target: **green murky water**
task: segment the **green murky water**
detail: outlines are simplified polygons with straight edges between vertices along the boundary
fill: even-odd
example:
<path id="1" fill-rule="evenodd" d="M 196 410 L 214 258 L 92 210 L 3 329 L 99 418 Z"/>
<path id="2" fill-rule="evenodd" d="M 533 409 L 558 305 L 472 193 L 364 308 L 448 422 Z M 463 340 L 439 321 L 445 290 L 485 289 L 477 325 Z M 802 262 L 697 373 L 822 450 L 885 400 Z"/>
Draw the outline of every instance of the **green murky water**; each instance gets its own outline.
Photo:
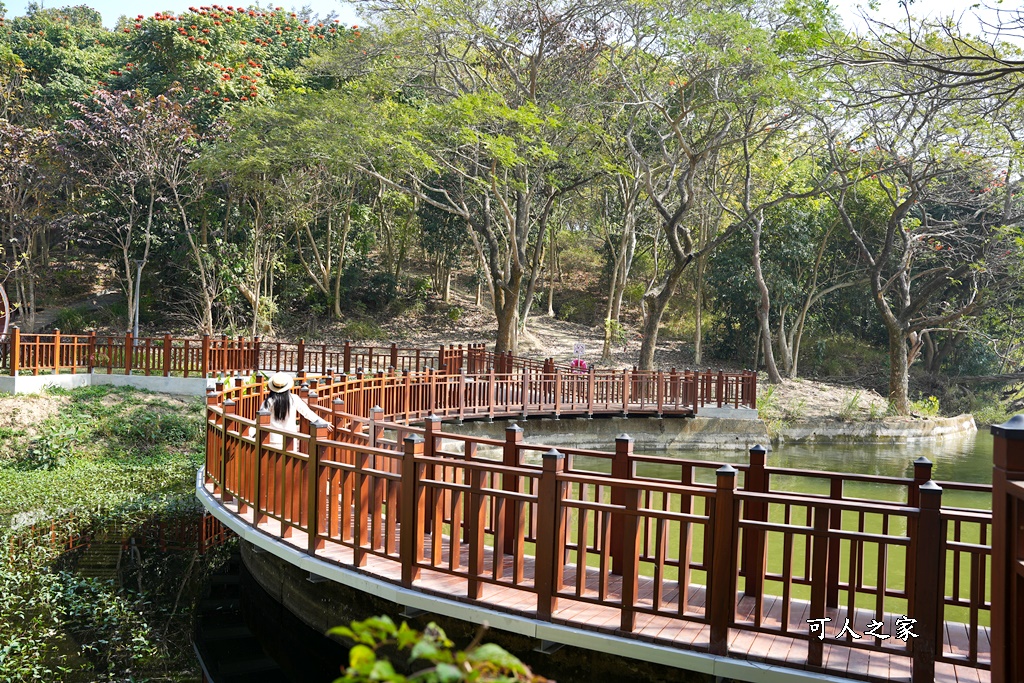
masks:
<path id="1" fill-rule="evenodd" d="M 813 476 L 815 472 L 830 472 L 896 478 L 912 478 L 915 459 L 924 456 L 933 463 L 932 478 L 939 482 L 991 484 L 993 439 L 987 428 L 975 434 L 931 443 L 891 445 L 867 444 L 781 444 L 768 454 L 767 467 L 809 471 L 804 475 L 771 472 L 771 490 L 795 493 L 829 495 L 829 480 Z M 873 588 L 881 575 L 889 589 L 905 590 L 906 555 L 903 547 L 868 540 L 856 547 L 856 555 L 851 557 L 852 545 L 845 540 L 840 547 L 840 581 L 848 583 L 852 574 L 858 576 L 857 607 L 870 605 L 879 599 Z M 806 578 L 809 536 L 795 528 L 791 534 L 773 530 L 766 535 L 768 573 Z M 842 529 L 870 534 L 905 536 L 907 532 L 905 516 L 849 511 L 842 513 Z M 969 597 L 972 577 L 970 554 L 948 552 L 946 559 L 946 596 Z M 907 501 L 907 486 L 846 480 L 844 484 L 844 497 L 871 500 Z M 749 461 L 747 451 L 707 450 L 651 454 L 672 459 L 741 465 Z M 667 522 L 664 530 L 647 523 L 641 531 L 642 544 L 647 551 L 664 542 L 668 557 L 679 557 L 678 524 Z M 950 484 L 943 489 L 943 507 L 990 510 L 992 501 L 989 493 L 957 490 Z M 769 506 L 769 522 L 779 525 L 811 526 L 808 507 L 800 505 L 788 506 L 781 501 Z M 947 526 L 947 538 L 969 544 L 988 543 L 980 524 L 965 522 L 955 529 L 952 521 Z M 642 463 L 637 466 L 636 476 L 679 482 L 680 466 L 667 463 Z M 765 593 L 807 600 L 810 587 L 798 580 L 788 588 L 778 581 L 766 580 Z M 679 501 L 651 491 L 642 507 L 679 511 Z M 945 609 L 945 619 L 968 622 L 973 620 L 967 607 L 948 605 Z M 697 528 L 690 538 L 692 559 L 698 562 L 703 556 L 703 530 Z M 906 600 L 888 595 L 884 600 L 886 611 L 905 615 L 907 608 Z M 575 467 L 608 472 L 609 462 L 578 458 Z M 695 481 L 710 484 L 714 483 L 714 467 L 695 468 Z M 641 562 L 640 575 L 652 576 L 655 572 L 651 562 Z M 697 498 L 693 501 L 693 512 L 706 515 L 704 501 Z M 695 570 L 690 579 L 698 584 L 704 580 L 704 572 Z M 989 621 L 986 609 L 973 618 L 984 625 Z M 675 567 L 665 567 L 665 578 L 676 579 Z M 570 537 L 577 538 L 573 524 L 578 518 L 578 513 L 570 520 Z M 961 565 L 954 580 L 953 565 Z M 845 605 L 849 596 L 843 595 L 839 601 Z M 743 488 L 742 473 L 737 484 Z"/>

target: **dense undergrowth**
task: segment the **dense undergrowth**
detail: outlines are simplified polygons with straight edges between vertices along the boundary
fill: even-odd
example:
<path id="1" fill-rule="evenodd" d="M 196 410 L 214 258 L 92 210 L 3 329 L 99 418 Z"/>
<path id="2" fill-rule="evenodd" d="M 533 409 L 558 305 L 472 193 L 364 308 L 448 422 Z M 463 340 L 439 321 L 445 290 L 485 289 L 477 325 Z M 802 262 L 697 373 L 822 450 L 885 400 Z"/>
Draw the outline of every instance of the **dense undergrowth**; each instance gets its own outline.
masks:
<path id="1" fill-rule="evenodd" d="M 52 391 L 31 401 L 32 414 L 5 426 L 0 446 L 0 531 L 3 553 L 0 559 L 0 681 L 40 680 L 89 681 L 195 680 L 197 672 L 190 645 L 192 607 L 204 574 L 217 564 L 220 552 L 200 557 L 195 551 L 160 552 L 152 547 L 121 556 L 117 580 L 90 579 L 75 572 L 78 551 L 65 550 L 75 538 L 104 536 L 119 540 L 153 519 L 188 524 L 200 515 L 193 495 L 194 475 L 202 456 L 202 406 L 198 401 L 185 402 L 134 390 L 95 387 L 70 391 Z M 22 397 L 2 397 L 0 403 L 2 414 L 16 414 Z"/>

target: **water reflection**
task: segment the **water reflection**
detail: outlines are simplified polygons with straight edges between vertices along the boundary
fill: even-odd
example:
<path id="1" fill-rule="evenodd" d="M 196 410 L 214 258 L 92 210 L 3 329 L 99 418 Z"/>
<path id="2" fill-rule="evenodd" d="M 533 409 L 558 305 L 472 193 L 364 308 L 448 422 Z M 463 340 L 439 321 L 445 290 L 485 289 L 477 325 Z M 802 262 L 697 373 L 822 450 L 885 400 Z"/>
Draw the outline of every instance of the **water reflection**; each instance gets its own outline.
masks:
<path id="1" fill-rule="evenodd" d="M 933 463 L 932 478 L 938 481 L 991 484 L 993 441 L 988 429 L 976 433 L 940 441 L 902 444 L 780 444 L 768 453 L 767 462 L 768 467 L 893 477 L 913 477 L 913 460 L 923 456 Z M 716 463 L 743 464 L 749 462 L 746 451 L 708 449 L 702 451 L 684 450 L 649 453 L 678 459 Z M 899 500 L 905 493 L 905 487 L 889 487 L 871 483 L 847 482 L 846 495 L 868 499 Z M 828 494 L 827 481 L 798 477 L 773 476 L 773 489 L 804 493 Z M 991 509 L 990 495 L 948 490 L 943 495 L 943 505 Z M 677 466 L 644 463 L 637 466 L 639 476 L 678 481 L 680 471 Z M 574 467 L 602 472 L 610 472 L 610 460 L 591 458 L 575 458 Z M 696 481 L 710 484 L 714 482 L 714 468 L 699 468 L 695 474 Z"/>

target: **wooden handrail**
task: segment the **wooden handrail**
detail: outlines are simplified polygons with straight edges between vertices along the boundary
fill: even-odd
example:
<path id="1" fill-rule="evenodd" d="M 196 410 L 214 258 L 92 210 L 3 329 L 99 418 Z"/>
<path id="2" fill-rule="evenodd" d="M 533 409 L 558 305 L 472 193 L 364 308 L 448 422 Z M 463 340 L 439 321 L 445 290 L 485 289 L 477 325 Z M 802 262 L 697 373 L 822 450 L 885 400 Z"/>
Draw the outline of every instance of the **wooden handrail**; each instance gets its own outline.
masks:
<path id="1" fill-rule="evenodd" d="M 548 405 L 552 414 L 592 414 L 619 411 L 662 415 L 691 414 L 704 405 L 756 408 L 756 374 L 746 371 L 738 373 L 685 371 L 589 370 L 583 374 L 564 364 L 490 352 L 481 345 L 440 347 L 436 352 L 393 344 L 382 346 L 354 346 L 350 341 L 341 345 L 274 342 L 225 336 L 177 337 L 166 335 L 155 337 L 68 335 L 55 330 L 52 334 L 24 334 L 14 326 L 9 337 L 1 342 L 0 371 L 12 375 L 105 370 L 107 374 L 138 374 L 162 376 L 202 377 L 251 375 L 259 371 L 296 373 L 300 376 L 356 375 L 360 377 L 429 377 L 455 400 L 444 407 L 447 414 L 457 414 L 461 417 L 529 412 Z"/>
<path id="2" fill-rule="evenodd" d="M 328 545 L 348 553 L 354 566 L 365 566 L 369 556 L 401 563 L 402 585 L 415 588 L 424 568 L 466 580 L 466 599 L 481 600 L 485 583 L 534 595 L 534 616 L 554 619 L 562 602 L 578 600 L 617 610 L 622 633 L 637 631 L 642 613 L 709 626 L 708 651 L 725 655 L 734 629 L 786 637 L 807 643 L 807 666 L 822 666 L 822 640 L 789 620 L 795 589 L 809 590 L 811 616 L 839 615 L 833 604 L 893 619 L 888 601 L 902 601 L 918 620 L 917 637 L 906 642 L 828 640 L 828 645 L 906 657 L 916 683 L 931 681 L 936 661 L 986 668 L 982 612 L 995 608 L 985 597 L 991 518 L 984 512 L 942 508 L 926 460 L 915 463 L 916 477 L 869 477 L 799 471 L 829 481 L 830 495 L 795 494 L 772 487 L 785 470 L 765 467 L 763 449 L 752 449 L 749 463 L 719 474 L 716 486 L 694 482 L 693 472 L 709 463 L 678 460 L 680 475 L 672 480 L 635 477 L 635 465 L 653 458 L 633 454 L 629 437 L 617 439 L 615 453 L 523 444 L 521 428 L 509 427 L 504 441 L 443 432 L 437 414 L 465 417 L 545 412 L 595 409 L 592 398 L 576 409 L 556 382 L 526 367 L 519 373 L 468 373 L 461 366 L 457 375 L 433 371 L 312 377 L 295 391 L 336 431 L 330 436 L 306 423 L 291 445 L 268 447 L 268 416 L 257 415 L 266 386 L 241 382 L 223 383 L 208 398 L 206 485 L 241 512 L 252 508 L 251 522 L 274 519 L 284 542 L 301 535 L 300 550 L 318 556 Z M 653 403 L 627 370 L 603 386 L 591 372 L 585 386 L 598 389 L 597 409 L 664 412 L 672 395 L 668 390 Z M 850 498 L 842 484 L 846 478 L 890 485 L 902 493 L 889 502 Z M 966 653 L 956 651 L 941 625 L 945 606 L 968 610 Z M 573 455 L 608 458 L 613 464 L 609 475 L 572 468 Z M 710 576 L 705 609 L 691 609 L 693 572 Z M 701 400 L 701 387 L 726 384 L 724 373 L 694 374 L 692 397 Z M 465 349 L 442 352 L 479 370 L 486 354 Z M 765 596 L 782 591 L 782 617 L 764 613 Z M 906 557 L 906 578 L 891 577 L 885 558 Z M 526 464 L 524 454 L 542 451 L 542 466 Z M 478 446 L 500 453 L 500 460 L 478 456 Z M 736 611 L 741 600 L 753 600 L 750 613 Z M 440 438 L 457 446 L 441 451 Z M 421 428 L 408 421 L 426 419 Z"/>

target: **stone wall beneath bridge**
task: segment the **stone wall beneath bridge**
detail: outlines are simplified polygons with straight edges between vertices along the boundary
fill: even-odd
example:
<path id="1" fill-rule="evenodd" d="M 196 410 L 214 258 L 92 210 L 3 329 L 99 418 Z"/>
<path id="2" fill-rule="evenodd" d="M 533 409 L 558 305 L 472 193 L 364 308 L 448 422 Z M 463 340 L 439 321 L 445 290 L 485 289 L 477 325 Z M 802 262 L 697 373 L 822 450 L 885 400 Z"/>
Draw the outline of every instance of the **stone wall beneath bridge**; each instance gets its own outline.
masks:
<path id="1" fill-rule="evenodd" d="M 242 559 L 260 586 L 285 608 L 309 626 L 322 632 L 332 627 L 375 616 L 388 615 L 397 623 L 406 620 L 415 628 L 422 630 L 431 621 L 436 622 L 460 648 L 467 646 L 477 633 L 480 625 L 451 617 L 429 613 L 407 618 L 402 616 L 403 606 L 369 593 L 331 581 L 310 582 L 308 573 L 268 552 L 257 550 L 252 544 L 241 542 Z M 535 651 L 541 641 L 527 636 L 491 628 L 486 634 L 485 641 L 496 643 L 526 662 L 537 673 L 563 683 L 593 683 L 599 681 L 643 681 L 649 683 L 710 683 L 715 677 L 636 659 L 565 645 L 550 655 Z M 399 654 L 393 662 L 400 667 L 405 657 Z"/>

